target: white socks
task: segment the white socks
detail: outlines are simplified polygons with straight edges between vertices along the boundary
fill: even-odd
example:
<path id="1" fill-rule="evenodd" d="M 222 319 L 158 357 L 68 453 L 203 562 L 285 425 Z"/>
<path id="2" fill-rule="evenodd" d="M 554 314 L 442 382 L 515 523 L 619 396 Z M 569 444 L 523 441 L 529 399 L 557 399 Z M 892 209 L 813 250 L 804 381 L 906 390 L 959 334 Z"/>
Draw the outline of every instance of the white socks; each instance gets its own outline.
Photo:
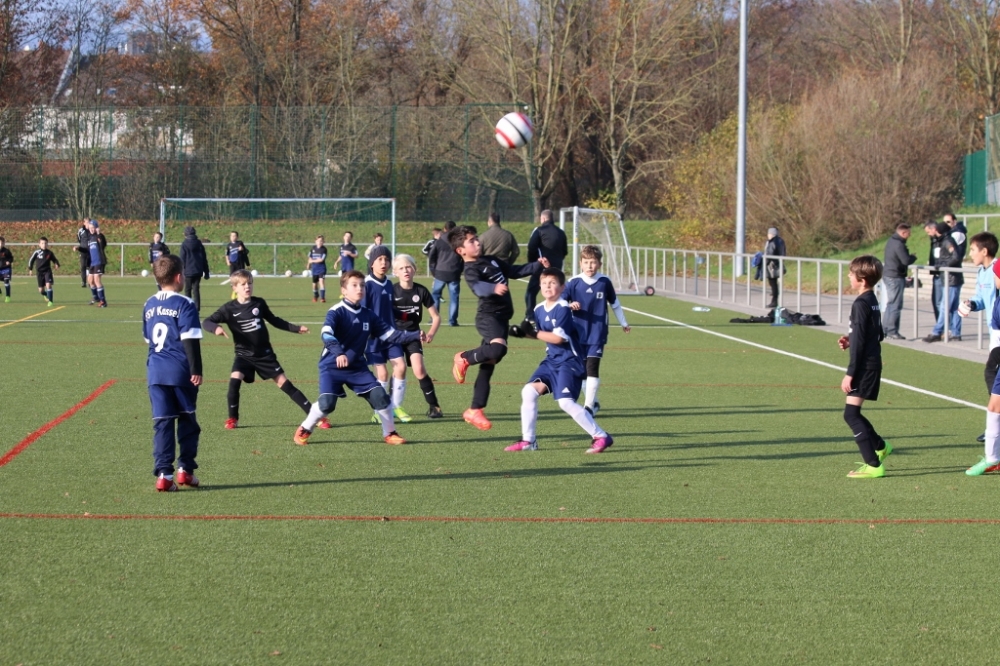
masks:
<path id="1" fill-rule="evenodd" d="M 393 377 L 392 395 L 391 393 L 392 400 L 392 408 L 401 408 L 404 401 L 406 388 L 406 380 Z"/>
<path id="2" fill-rule="evenodd" d="M 521 413 L 522 431 L 522 440 L 528 442 L 534 442 L 536 436 L 537 414 L 539 396 L 532 384 L 526 384 L 523 388 L 521 393 L 522 397 Z"/>
<path id="3" fill-rule="evenodd" d="M 998 438 L 1000 438 L 1000 413 L 987 412 L 985 436 L 985 457 L 988 462 L 993 463 L 1000 461 L 1000 446 L 998 446 Z"/>
<path id="4" fill-rule="evenodd" d="M 318 422 L 324 415 L 319 406 L 319 400 L 318 400 L 312 404 L 310 411 L 305 420 L 301 423 L 301 427 L 309 431 L 313 430 Z"/>
<path id="5" fill-rule="evenodd" d="M 391 404 L 383 409 L 376 411 L 381 421 L 383 436 L 387 436 L 394 431 L 393 409 Z"/>
<path id="6" fill-rule="evenodd" d="M 583 407 L 570 398 L 557 399 L 558 406 L 572 417 L 591 437 L 606 437 L 607 433 L 597 425 L 593 417 Z"/>
<path id="7" fill-rule="evenodd" d="M 591 377 L 587 376 L 585 384 L 585 406 L 593 408 L 596 401 L 597 394 L 600 383 L 600 378 L 596 377 Z"/>

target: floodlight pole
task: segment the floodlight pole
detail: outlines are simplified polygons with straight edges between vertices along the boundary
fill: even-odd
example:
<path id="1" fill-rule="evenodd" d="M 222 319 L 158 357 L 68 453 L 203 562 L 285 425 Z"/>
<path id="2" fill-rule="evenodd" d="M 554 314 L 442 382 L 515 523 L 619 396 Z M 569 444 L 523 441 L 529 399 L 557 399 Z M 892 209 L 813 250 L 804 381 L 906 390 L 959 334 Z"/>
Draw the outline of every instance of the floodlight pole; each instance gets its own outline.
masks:
<path id="1" fill-rule="evenodd" d="M 740 35 L 739 68 L 738 125 L 737 188 L 735 243 L 735 251 L 736 255 L 734 269 L 735 275 L 740 278 L 743 274 L 743 263 L 741 255 L 745 253 L 746 165 L 747 88 L 747 0 L 740 0 Z"/>

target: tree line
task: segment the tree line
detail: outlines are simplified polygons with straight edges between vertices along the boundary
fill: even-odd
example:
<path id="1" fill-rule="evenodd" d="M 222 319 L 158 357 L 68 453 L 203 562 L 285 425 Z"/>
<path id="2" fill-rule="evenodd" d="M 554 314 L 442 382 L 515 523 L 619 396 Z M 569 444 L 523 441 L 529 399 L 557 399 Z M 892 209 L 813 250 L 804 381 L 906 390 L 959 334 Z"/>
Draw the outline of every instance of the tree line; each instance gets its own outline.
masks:
<path id="1" fill-rule="evenodd" d="M 340 114 L 371 107 L 454 107 L 485 102 L 525 103 L 537 129 L 531 147 L 511 158 L 527 184 L 534 209 L 565 205 L 609 205 L 628 217 L 677 218 L 687 245 L 714 246 L 732 243 L 735 195 L 737 72 L 739 39 L 737 3 L 727 0 L 98 0 L 54 4 L 47 0 L 2 0 L 0 8 L 0 109 L 76 105 L 131 107 L 251 107 L 265 109 L 332 108 Z M 749 16 L 748 228 L 752 237 L 777 224 L 797 252 L 842 247 L 876 239 L 901 221 L 917 223 L 961 203 L 961 156 L 984 146 L 983 119 L 1000 107 L 1000 0 L 752 0 Z M 64 66 L 74 46 L 89 57 L 66 86 Z"/>

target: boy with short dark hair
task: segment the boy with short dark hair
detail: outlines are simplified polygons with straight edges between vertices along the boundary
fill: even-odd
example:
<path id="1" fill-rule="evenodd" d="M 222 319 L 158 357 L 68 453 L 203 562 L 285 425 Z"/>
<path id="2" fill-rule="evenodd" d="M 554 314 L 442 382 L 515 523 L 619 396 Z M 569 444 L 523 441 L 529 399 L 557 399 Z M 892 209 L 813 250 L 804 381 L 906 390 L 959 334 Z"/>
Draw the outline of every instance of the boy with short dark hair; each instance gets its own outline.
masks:
<path id="1" fill-rule="evenodd" d="M 394 328 L 394 286 L 387 274 L 391 265 L 391 254 L 389 248 L 380 244 L 372 252 L 369 262 L 369 272 L 365 279 L 364 306 L 374 314 L 388 328 Z M 379 339 L 370 339 L 366 348 L 365 354 L 368 364 L 374 367 L 374 374 L 386 393 L 390 394 L 390 375 L 387 368 L 388 364 L 396 365 L 403 362 L 404 354 L 401 344 L 387 344 Z M 408 422 L 412 419 L 403 413 L 399 421 Z M 373 414 L 372 423 L 378 422 L 378 414 Z"/>
<path id="2" fill-rule="evenodd" d="M 88 280 L 92 294 L 91 304 L 105 309 L 107 305 L 102 279 L 107 261 L 105 251 L 107 243 L 105 236 L 100 231 L 99 224 L 96 219 L 87 220 L 87 228 L 89 232 L 86 240 L 89 259 Z"/>
<path id="3" fill-rule="evenodd" d="M 986 365 L 985 376 L 990 386 L 990 393 L 987 407 L 986 428 L 982 438 L 984 445 L 984 455 L 978 463 L 967 469 L 966 474 L 970 476 L 977 476 L 1000 472 L 1000 411 L 1000 377 L 997 373 L 998 349 L 1000 349 L 1000 299 L 994 299 L 990 321 L 990 338 L 991 350 Z M 1000 290 L 1000 261 L 993 261 L 990 266 L 990 272 L 994 280 L 993 287 Z M 971 240 L 974 246 L 979 234 Z"/>
<path id="4" fill-rule="evenodd" d="M 226 248 L 226 254 L 225 258 L 231 276 L 237 271 L 246 269 L 251 266 L 249 258 L 249 250 L 239 238 L 239 233 L 235 230 L 230 232 L 229 239 Z"/>
<path id="5" fill-rule="evenodd" d="M 880 437 L 872 425 L 861 413 L 861 408 L 865 400 L 877 400 L 879 394 L 882 364 L 880 343 L 884 338 L 881 323 L 880 305 L 872 289 L 882 278 L 882 264 L 875 256 L 863 255 L 855 258 L 850 264 L 849 275 L 851 288 L 860 294 L 852 306 L 848 335 L 840 338 L 837 343 L 842 350 L 850 349 L 850 362 L 840 387 L 847 396 L 844 414 L 844 420 L 851 429 L 864 461 L 858 468 L 848 474 L 848 478 L 881 478 L 885 475 L 883 461 L 893 450 L 891 445 Z"/>
<path id="6" fill-rule="evenodd" d="M 307 269 L 310 271 L 312 279 L 312 301 L 314 304 L 318 300 L 323 303 L 326 303 L 325 294 L 325 284 L 327 249 L 324 244 L 324 236 L 320 235 L 316 237 L 314 247 L 310 248 L 307 259 Z"/>
<path id="7" fill-rule="evenodd" d="M 539 397 L 550 392 L 560 408 L 572 417 L 593 439 L 587 453 L 594 454 L 601 453 L 614 443 L 614 439 L 595 422 L 592 413 L 577 403 L 585 374 L 583 351 L 571 306 L 562 297 L 566 278 L 560 269 L 550 267 L 541 271 L 540 292 L 545 300 L 537 305 L 533 313 L 537 339 L 546 343 L 546 356 L 523 388 L 521 413 L 522 439 L 507 447 L 505 451 L 518 451 L 537 450 L 536 428 Z"/>
<path id="8" fill-rule="evenodd" d="M 993 268 L 999 245 L 997 237 L 989 232 L 982 232 L 973 236 L 969 241 L 969 254 L 973 262 L 978 268 L 975 292 L 972 298 L 961 302 L 958 307 L 959 316 L 966 317 L 972 312 L 977 311 L 986 312 L 989 334 L 989 355 L 985 365 L 984 374 L 988 395 L 989 395 L 1000 367 L 1000 330 L 995 328 L 992 320 L 997 291 Z M 985 442 L 985 433 L 978 437 L 976 441 Z"/>
<path id="9" fill-rule="evenodd" d="M 479 365 L 471 406 L 463 414 L 463 419 L 480 430 L 488 430 L 493 426 L 483 411 L 489 401 L 490 381 L 496 366 L 506 355 L 509 323 L 514 313 L 513 303 L 509 292 L 508 279 L 530 276 L 550 265 L 544 256 L 537 261 L 513 267 L 494 257 L 481 255 L 481 247 L 475 227 L 462 225 L 452 229 L 448 236 L 448 243 L 464 262 L 464 277 L 471 290 L 479 299 L 475 322 L 476 328 L 482 339 L 480 347 L 455 354 L 453 362 L 453 376 L 458 384 L 464 384 L 469 365 Z"/>
<path id="10" fill-rule="evenodd" d="M 595 416 L 601 407 L 596 397 L 600 383 L 599 372 L 604 349 L 608 339 L 609 325 L 607 310 L 610 306 L 624 332 L 629 333 L 630 329 L 610 278 L 600 273 L 603 256 L 601 249 L 593 245 L 587 245 L 580 251 L 580 274 L 572 278 L 566 283 L 563 296 L 573 310 L 575 324 L 580 335 L 586 367 L 585 401 L 584 408 Z"/>
<path id="11" fill-rule="evenodd" d="M 166 244 L 162 242 L 163 236 L 160 232 L 155 232 L 152 241 L 149 246 L 148 250 L 150 267 L 152 268 L 158 258 L 170 254 L 169 248 Z"/>
<path id="12" fill-rule="evenodd" d="M 59 268 L 60 264 L 54 253 L 48 247 L 48 239 L 44 236 L 39 239 L 39 246 L 29 258 L 28 267 L 29 277 L 35 269 L 39 293 L 46 299 L 47 307 L 53 307 L 53 287 L 54 281 L 52 265 Z"/>
<path id="13" fill-rule="evenodd" d="M 153 445 L 154 471 L 157 492 L 178 491 L 178 484 L 196 488 L 200 483 L 194 472 L 198 467 L 196 460 L 201 429 L 196 418 L 197 393 L 203 379 L 200 346 L 202 335 L 197 311 L 192 300 L 179 293 L 183 283 L 182 266 L 179 257 L 167 255 L 154 261 L 154 275 L 161 290 L 147 300 L 143 308 L 143 336 L 148 345 L 147 378 L 154 428 Z M 176 480 L 174 474 L 175 456 L 178 464 Z M 181 452 L 176 455 L 177 445 Z"/>
<path id="14" fill-rule="evenodd" d="M 319 363 L 319 398 L 294 435 L 294 443 L 306 445 L 314 427 L 322 418 L 334 411 L 338 398 L 346 397 L 345 385 L 367 401 L 380 417 L 385 443 L 392 445 L 406 444 L 405 440 L 395 431 L 390 397 L 366 365 L 365 348 L 369 340 L 375 338 L 387 343 L 402 344 L 425 338 L 421 332 L 403 332 L 385 324 L 363 305 L 366 283 L 364 275 L 358 271 L 348 271 L 340 277 L 342 301 L 328 310 L 321 335 L 324 347 Z"/>
<path id="15" fill-rule="evenodd" d="M 5 296 L 5 303 L 11 302 L 11 289 L 12 267 L 14 258 L 11 252 L 5 245 L 5 239 L 0 235 L 0 280 L 4 282 Z"/>
<path id="16" fill-rule="evenodd" d="M 343 241 L 339 248 L 338 257 L 335 261 L 333 267 L 336 271 L 339 263 L 342 274 L 354 270 L 355 261 L 358 256 L 357 248 L 352 244 L 353 234 L 351 231 L 344 232 Z"/>
<path id="17" fill-rule="evenodd" d="M 253 275 L 242 268 L 232 274 L 230 280 L 237 299 L 227 302 L 201 323 L 204 331 L 229 338 L 220 324 L 225 323 L 233 334 L 235 356 L 229 381 L 228 400 L 228 416 L 225 426 L 226 430 L 238 428 L 241 383 L 254 383 L 256 374 L 265 380 L 273 379 L 279 388 L 306 413 L 310 411 L 311 403 L 286 377 L 271 346 L 266 322 L 279 329 L 301 334 L 308 334 L 308 328 L 288 322 L 274 315 L 264 299 L 253 296 Z"/>

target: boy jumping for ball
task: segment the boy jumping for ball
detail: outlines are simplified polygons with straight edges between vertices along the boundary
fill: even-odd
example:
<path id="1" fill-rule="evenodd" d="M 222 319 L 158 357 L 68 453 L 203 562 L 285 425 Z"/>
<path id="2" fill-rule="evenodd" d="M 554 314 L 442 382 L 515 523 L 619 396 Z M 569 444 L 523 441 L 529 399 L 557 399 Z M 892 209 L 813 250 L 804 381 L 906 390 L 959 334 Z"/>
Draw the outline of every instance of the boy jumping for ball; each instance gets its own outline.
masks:
<path id="1" fill-rule="evenodd" d="M 600 247 L 589 245 L 580 250 L 580 274 L 570 279 L 566 284 L 563 296 L 573 311 L 575 324 L 580 335 L 586 366 L 585 403 L 583 407 L 595 416 L 601 407 L 596 397 L 600 383 L 599 372 L 604 349 L 608 339 L 609 325 L 607 308 L 611 307 L 619 324 L 625 333 L 629 333 L 630 329 L 610 278 L 600 273 L 603 255 Z"/>
<path id="2" fill-rule="evenodd" d="M 522 390 L 521 422 L 522 426 L 522 439 L 507 447 L 505 451 L 518 451 L 537 450 L 536 429 L 539 397 L 550 392 L 560 408 L 572 417 L 593 439 L 587 453 L 600 453 L 610 447 L 615 440 L 594 421 L 592 413 L 577 403 L 585 374 L 583 352 L 571 307 L 562 297 L 565 279 L 561 269 L 547 268 L 541 272 L 540 291 L 545 301 L 535 307 L 534 314 L 537 339 L 546 343 L 546 356 Z"/>
<path id="3" fill-rule="evenodd" d="M 428 344 L 432 341 L 440 326 L 441 319 L 435 306 L 431 292 L 425 287 L 412 281 L 416 270 L 415 260 L 410 255 L 400 254 L 393 261 L 394 272 L 399 281 L 394 287 L 394 326 L 403 331 L 419 331 L 425 307 L 431 318 L 431 325 L 424 338 Z M 404 358 L 392 359 L 393 373 L 392 398 L 394 415 L 404 422 L 411 418 L 402 408 L 406 389 L 406 366 L 411 366 L 429 407 L 427 416 L 433 419 L 442 418 L 442 412 L 437 399 L 433 381 L 425 369 L 422 343 L 418 340 L 403 345 Z"/>
<path id="4" fill-rule="evenodd" d="M 238 269 L 230 276 L 230 282 L 237 299 L 227 302 L 202 322 L 202 329 L 209 333 L 228 338 L 227 334 L 220 324 L 226 324 L 233 336 L 235 355 L 229 382 L 228 399 L 228 417 L 225 423 L 226 430 L 238 428 L 241 383 L 254 383 L 256 374 L 265 380 L 272 379 L 282 391 L 308 415 L 312 406 L 309 400 L 286 377 L 270 344 L 267 322 L 278 329 L 300 334 L 308 334 L 308 328 L 287 322 L 273 314 L 265 300 L 253 295 L 253 275 L 245 269 Z M 324 420 L 319 427 L 330 427 Z"/>
<path id="5" fill-rule="evenodd" d="M 872 425 L 860 412 L 865 400 L 877 400 L 879 392 L 882 366 L 880 341 L 884 339 L 881 323 L 880 306 L 872 288 L 882 279 L 882 264 L 875 256 L 864 255 L 855 258 L 850 264 L 849 273 L 851 288 L 859 294 L 852 307 L 850 316 L 849 335 L 840 337 L 838 344 L 842 350 L 850 349 L 850 361 L 840 389 L 847 395 L 843 418 L 851 430 L 864 461 L 858 468 L 846 475 L 851 478 L 882 478 L 885 474 L 883 462 L 893 450 L 891 445 L 880 437 Z"/>
<path id="6" fill-rule="evenodd" d="M 321 334 L 324 347 L 319 363 L 319 398 L 294 435 L 294 443 L 306 446 L 313 429 L 320 419 L 334 411 L 338 398 L 346 397 L 345 385 L 367 401 L 380 417 L 385 442 L 392 445 L 405 444 L 405 440 L 395 432 L 390 397 L 368 368 L 365 359 L 365 348 L 369 340 L 374 338 L 390 344 L 404 344 L 417 340 L 425 339 L 422 333 L 400 331 L 384 323 L 363 305 L 366 283 L 363 273 L 351 270 L 342 274 L 340 281 L 343 300 L 328 311 Z"/>
<path id="7" fill-rule="evenodd" d="M 475 326 L 482 339 L 480 347 L 456 354 L 453 363 L 453 376 L 458 384 L 464 384 L 469 365 L 479 365 L 471 406 L 463 414 L 463 419 L 480 430 L 488 430 L 493 426 L 483 411 L 489 401 L 490 381 L 496 366 L 506 354 L 509 322 L 514 313 L 513 303 L 509 292 L 508 279 L 530 276 L 549 266 L 548 260 L 543 257 L 539 261 L 516 266 L 512 266 L 492 256 L 481 256 L 481 248 L 476 229 L 470 226 L 457 226 L 448 235 L 449 244 L 464 260 L 464 276 L 472 292 L 479 298 Z"/>
<path id="8" fill-rule="evenodd" d="M 179 485 L 199 487 L 199 480 L 194 474 L 201 430 L 196 418 L 198 388 L 202 383 L 202 363 L 200 347 L 202 336 L 197 309 L 192 300 L 179 293 L 183 285 L 182 264 L 178 257 L 166 254 L 155 261 L 152 268 L 160 290 L 147 300 L 143 309 L 143 337 L 148 345 L 147 378 L 154 427 L 153 444 L 154 472 L 157 492 L 175 492 Z M 175 459 L 178 464 L 176 478 L 174 472 Z"/>
<path id="9" fill-rule="evenodd" d="M 11 303 L 11 282 L 14 258 L 12 253 L 5 245 L 5 239 L 0 235 L 0 281 L 3 281 L 5 292 L 5 303 Z"/>

